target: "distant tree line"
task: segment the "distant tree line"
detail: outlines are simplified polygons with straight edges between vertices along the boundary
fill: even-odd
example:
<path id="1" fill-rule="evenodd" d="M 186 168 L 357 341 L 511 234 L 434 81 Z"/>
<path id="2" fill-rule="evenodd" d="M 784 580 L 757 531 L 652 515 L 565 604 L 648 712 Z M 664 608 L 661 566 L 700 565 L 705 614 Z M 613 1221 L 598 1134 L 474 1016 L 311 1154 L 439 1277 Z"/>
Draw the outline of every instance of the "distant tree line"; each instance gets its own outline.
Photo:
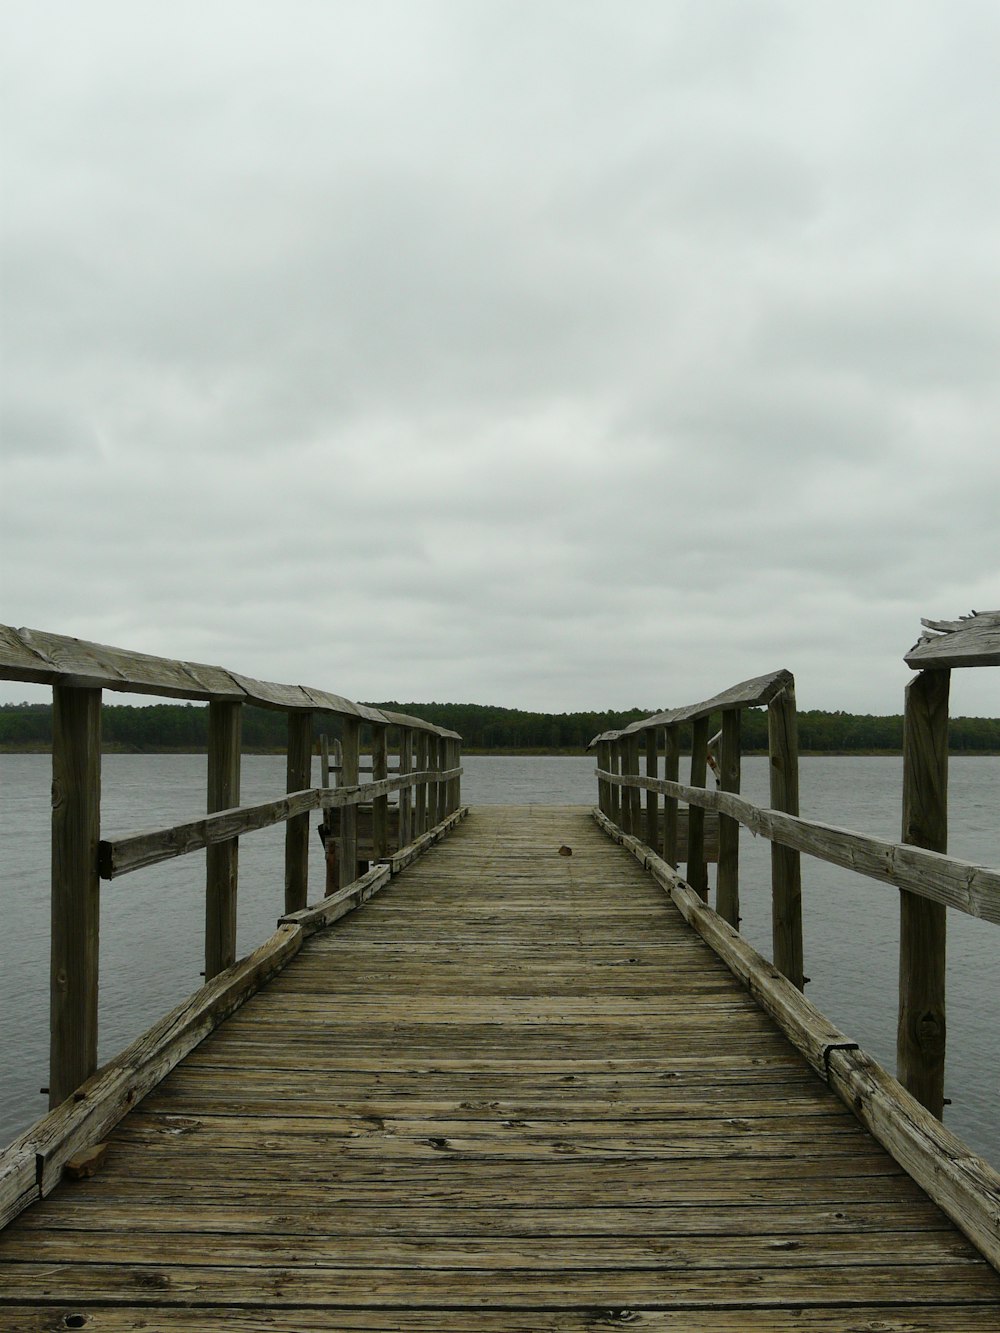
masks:
<path id="1" fill-rule="evenodd" d="M 651 714 L 651 709 L 553 714 L 470 704 L 406 703 L 383 701 L 376 706 L 410 714 L 461 733 L 466 750 L 583 751 L 595 734 L 627 725 Z M 136 751 L 199 751 L 207 745 L 207 709 L 199 704 L 158 704 L 143 706 L 106 704 L 102 712 L 102 740 L 107 747 Z M 798 714 L 800 749 L 821 754 L 901 750 L 903 717 L 862 715 L 813 710 Z M 51 704 L 0 704 L 0 747 L 44 750 L 51 745 Z M 243 712 L 242 739 L 246 750 L 280 750 L 286 745 L 287 725 L 284 713 L 247 706 Z M 950 722 L 950 747 L 955 753 L 1000 752 L 1000 719 L 955 717 Z M 743 746 L 746 751 L 767 750 L 767 712 L 750 709 L 743 713 Z M 690 744 L 690 730 L 681 728 L 682 747 Z"/>

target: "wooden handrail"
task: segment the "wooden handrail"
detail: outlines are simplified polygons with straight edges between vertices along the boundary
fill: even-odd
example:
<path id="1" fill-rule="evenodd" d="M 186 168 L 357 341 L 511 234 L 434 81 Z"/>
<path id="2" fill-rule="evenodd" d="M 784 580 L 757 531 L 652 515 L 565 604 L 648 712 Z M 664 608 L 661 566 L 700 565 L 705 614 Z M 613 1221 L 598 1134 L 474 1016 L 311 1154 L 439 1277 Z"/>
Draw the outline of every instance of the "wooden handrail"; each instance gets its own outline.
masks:
<path id="1" fill-rule="evenodd" d="M 284 913 L 296 921 L 307 905 L 309 812 L 337 808 L 343 811 L 340 839 L 327 838 L 327 897 L 364 878 L 368 867 L 358 863 L 356 810 L 362 802 L 373 801 L 374 859 L 388 858 L 388 796 L 406 791 L 398 826 L 407 846 L 453 818 L 460 809 L 460 736 L 452 731 L 402 713 L 387 712 L 314 688 L 258 681 L 222 667 L 162 658 L 41 631 L 0 626 L 0 679 L 51 684 L 53 691 L 52 994 L 49 1105 L 55 1108 L 96 1070 L 99 954 L 100 878 L 109 879 L 205 847 L 206 851 L 205 981 L 235 965 L 239 836 L 281 822 L 286 823 Z M 207 817 L 112 840 L 100 840 L 100 735 L 102 691 L 108 689 L 209 702 Z M 281 710 L 288 715 L 287 795 L 253 807 L 239 805 L 242 704 Z M 314 714 L 338 718 L 341 758 L 338 787 L 310 788 Z M 361 727 L 370 729 L 375 782 L 359 783 Z M 399 738 L 398 774 L 389 777 L 388 742 L 390 730 Z M 408 794 L 415 787 L 418 818 L 414 822 Z"/>
<path id="2" fill-rule="evenodd" d="M 944 1105 L 946 907 L 1000 925 L 1000 871 L 947 856 L 948 695 L 951 667 L 1000 665 L 1000 612 L 988 612 L 952 621 L 923 621 L 928 633 L 904 661 L 918 672 L 905 691 L 902 839 L 895 843 L 800 817 L 798 806 L 798 756 L 794 678 L 784 669 L 745 681 L 704 702 L 653 715 L 622 730 L 602 733 L 590 743 L 598 752 L 598 810 L 626 838 L 638 834 L 638 791 L 664 795 L 665 817 L 660 841 L 656 799 L 647 802 L 645 845 L 676 870 L 675 814 L 678 800 L 686 800 L 692 813 L 686 881 L 702 900 L 707 899 L 705 865 L 697 836 L 703 809 L 714 810 L 721 816 L 717 911 L 732 927 L 739 928 L 738 846 L 733 833 L 739 823 L 771 841 L 773 958 L 775 966 L 801 990 L 803 983 L 800 852 L 898 887 L 900 894 L 900 978 L 897 1035 L 897 1072 L 905 1088 L 939 1119 Z M 770 807 L 758 806 L 736 795 L 739 783 L 739 719 L 742 708 L 768 706 Z M 704 759 L 707 718 L 722 712 L 722 791 L 706 788 Z M 690 784 L 677 781 L 677 731 L 681 722 L 694 722 Z M 639 732 L 646 738 L 646 775 L 640 777 L 637 748 Z M 657 778 L 659 736 L 663 735 L 666 777 Z"/>

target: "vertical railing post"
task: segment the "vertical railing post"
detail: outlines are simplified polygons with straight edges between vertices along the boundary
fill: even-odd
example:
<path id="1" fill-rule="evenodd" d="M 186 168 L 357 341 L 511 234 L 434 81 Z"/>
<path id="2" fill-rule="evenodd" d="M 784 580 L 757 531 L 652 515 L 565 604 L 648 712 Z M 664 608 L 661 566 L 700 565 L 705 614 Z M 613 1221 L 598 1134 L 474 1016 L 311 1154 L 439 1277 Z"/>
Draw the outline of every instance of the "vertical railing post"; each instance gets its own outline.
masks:
<path id="1" fill-rule="evenodd" d="M 943 1115 L 946 1036 L 945 992 L 947 908 L 911 892 L 900 890 L 899 1004 L 897 1038 L 897 1077 L 909 1092 L 939 1119 Z M 946 854 L 947 845 L 948 722 L 950 673 L 946 668 L 922 671 L 907 684 L 905 699 L 902 840 L 906 843 Z"/>
<path id="2" fill-rule="evenodd" d="M 412 820 L 413 797 L 412 788 L 401 788 L 398 797 L 398 840 L 396 850 L 405 846 L 412 840 Z M 413 751 L 413 729 L 400 727 L 398 743 L 398 768 L 400 776 L 407 776 L 413 769 L 412 757 Z"/>
<path id="3" fill-rule="evenodd" d="M 298 912 L 307 905 L 308 890 L 309 815 L 308 812 L 287 819 L 285 833 L 285 913 Z M 289 712 L 287 721 L 288 729 L 286 776 L 286 792 L 304 791 L 311 786 L 312 748 L 312 714 L 308 712 Z"/>
<path id="4" fill-rule="evenodd" d="M 800 852 L 771 841 L 772 888 L 772 932 L 774 965 L 800 990 L 804 985 L 802 933 Z M 790 682 L 768 705 L 769 760 L 770 764 L 770 800 L 772 808 L 797 816 L 799 812 L 797 717 L 794 682 Z"/>
<path id="5" fill-rule="evenodd" d="M 416 785 L 414 837 L 418 837 L 427 831 L 428 791 L 428 781 L 424 778 Z M 416 764 L 418 773 L 424 773 L 429 767 L 429 734 L 421 729 L 416 734 Z"/>
<path id="6" fill-rule="evenodd" d="M 339 854 L 339 876 L 342 888 L 357 878 L 358 860 L 358 805 L 344 805 L 340 811 L 340 824 L 341 834 Z M 359 782 L 360 720 L 352 716 L 344 716 L 341 720 L 341 761 L 338 786 L 357 786 Z"/>
<path id="7" fill-rule="evenodd" d="M 208 845 L 206 854 L 205 979 L 210 979 L 235 962 L 237 937 L 238 839 L 233 838 L 221 843 Z M 207 812 L 211 813 L 236 807 L 240 802 L 242 703 L 217 700 L 210 702 L 207 766 Z"/>
<path id="8" fill-rule="evenodd" d="M 678 798 L 667 795 L 664 800 L 664 858 L 670 866 L 676 870 L 679 862 L 678 847 Z M 666 781 L 679 782 L 679 742 L 678 727 L 674 725 L 665 727 L 664 742 L 664 777 Z"/>
<path id="9" fill-rule="evenodd" d="M 101 732 L 101 690 L 56 685 L 53 690 L 50 1029 L 49 1107 L 56 1107 L 93 1073 L 97 1066 L 100 896 L 97 853 L 100 832 Z"/>
<path id="10" fill-rule="evenodd" d="M 435 779 L 433 787 L 431 807 L 432 811 L 431 820 L 431 827 L 435 826 L 444 818 L 445 789 L 440 777 L 444 769 L 445 753 L 445 743 L 443 738 L 435 733 L 431 734 L 431 766 L 435 773 Z"/>
<path id="11" fill-rule="evenodd" d="M 611 781 L 609 789 L 610 818 L 615 825 L 621 827 L 622 823 L 623 796 L 621 786 Z M 609 759 L 608 770 L 611 775 L 618 775 L 622 772 L 621 744 L 620 738 L 609 741 Z"/>
<path id="12" fill-rule="evenodd" d="M 655 791 L 646 790 L 646 826 L 645 843 L 659 854 L 661 850 L 659 827 L 658 795 Z M 658 776 L 658 748 L 659 728 L 651 727 L 645 730 L 645 775 L 655 780 Z"/>
<path id="13" fill-rule="evenodd" d="M 735 929 L 739 929 L 740 915 L 739 892 L 739 822 L 721 813 L 719 819 L 719 843 L 717 875 L 716 909 L 719 915 Z M 723 713 L 719 765 L 721 790 L 739 794 L 741 782 L 741 710 L 734 709 Z"/>
<path id="14" fill-rule="evenodd" d="M 449 785 L 449 799 L 448 814 L 454 813 L 461 807 L 461 778 L 458 776 L 451 779 Z M 453 737 L 449 742 L 449 768 L 456 769 L 461 766 L 461 743 L 459 739 Z"/>
<path id="15" fill-rule="evenodd" d="M 704 843 L 704 809 L 689 803 L 688 812 L 688 843 L 686 869 L 686 880 L 705 902 L 708 898 L 708 885 Z M 706 786 L 709 717 L 696 718 L 692 725 L 692 738 L 690 787 L 702 787 Z"/>
<path id="16" fill-rule="evenodd" d="M 598 808 L 606 817 L 611 818 L 610 795 L 610 786 L 606 778 L 598 778 Z M 598 770 L 607 772 L 610 768 L 611 743 L 607 740 L 601 740 L 597 746 L 597 764 Z"/>
<path id="17" fill-rule="evenodd" d="M 628 820 L 626 831 L 635 836 L 639 836 L 641 832 L 640 812 L 642 807 L 640 788 L 631 785 L 624 793 L 627 800 Z M 623 758 L 629 776 L 639 776 L 640 771 L 639 752 L 639 732 L 632 732 L 626 737 Z"/>
<path id="18" fill-rule="evenodd" d="M 388 853 L 388 795 L 373 797 L 372 818 L 372 856 L 375 861 L 385 858 Z M 387 726 L 375 726 L 373 730 L 372 749 L 373 783 L 385 780 L 388 776 Z"/>

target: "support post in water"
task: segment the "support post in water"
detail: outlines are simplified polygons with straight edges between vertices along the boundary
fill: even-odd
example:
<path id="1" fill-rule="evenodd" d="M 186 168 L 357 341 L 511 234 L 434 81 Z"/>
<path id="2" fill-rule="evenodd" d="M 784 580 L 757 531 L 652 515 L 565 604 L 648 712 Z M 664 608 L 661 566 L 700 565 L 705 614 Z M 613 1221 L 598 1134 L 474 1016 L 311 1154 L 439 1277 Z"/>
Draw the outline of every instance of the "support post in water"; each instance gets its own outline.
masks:
<path id="1" fill-rule="evenodd" d="M 799 851 L 771 842 L 772 890 L 772 933 L 774 965 L 801 991 L 804 986 L 801 903 L 801 872 Z M 790 681 L 768 705 L 769 760 L 770 770 L 770 799 L 772 808 L 798 816 L 799 801 L 797 717 L 794 682 Z"/>
<path id="2" fill-rule="evenodd" d="M 720 813 L 716 905 L 717 913 L 735 929 L 739 929 L 740 916 L 739 899 L 739 822 Z M 723 712 L 719 762 L 721 790 L 739 794 L 741 782 L 741 713 L 738 708 Z"/>
<path id="3" fill-rule="evenodd" d="M 285 913 L 300 911 L 307 905 L 308 889 L 309 812 L 289 818 L 286 823 L 285 850 Z M 312 748 L 312 714 L 308 712 L 289 712 L 288 717 L 288 735 L 286 777 L 286 790 L 290 792 L 305 790 L 311 786 Z"/>
<path id="4" fill-rule="evenodd" d="M 101 690 L 55 685 L 53 689 L 52 730 L 52 835 L 49 1108 L 57 1106 L 94 1072 L 97 1066 L 100 905 L 97 848 L 100 834 L 101 730 Z"/>
<path id="5" fill-rule="evenodd" d="M 205 979 L 210 979 L 236 961 L 238 873 L 238 838 L 231 838 L 224 842 L 207 846 L 206 854 Z M 242 704 L 238 702 L 214 700 L 209 703 L 207 813 L 236 808 L 240 802 L 240 777 Z"/>
<path id="6" fill-rule="evenodd" d="M 897 1077 L 912 1095 L 936 1117 L 943 1115 L 946 1038 L 945 992 L 947 907 L 906 890 L 900 890 L 899 1007 L 897 1037 Z M 933 669 L 920 672 L 907 686 L 905 695 L 902 842 L 946 854 L 947 850 L 948 725 L 950 670 Z"/>
<path id="7" fill-rule="evenodd" d="M 686 880 L 704 901 L 708 901 L 708 888 L 707 867 L 704 848 L 704 809 L 698 806 L 688 805 L 688 850 L 686 868 Z M 709 717 L 700 717 L 692 722 L 692 741 L 690 783 L 691 787 L 705 787 L 707 776 L 707 762 Z"/>

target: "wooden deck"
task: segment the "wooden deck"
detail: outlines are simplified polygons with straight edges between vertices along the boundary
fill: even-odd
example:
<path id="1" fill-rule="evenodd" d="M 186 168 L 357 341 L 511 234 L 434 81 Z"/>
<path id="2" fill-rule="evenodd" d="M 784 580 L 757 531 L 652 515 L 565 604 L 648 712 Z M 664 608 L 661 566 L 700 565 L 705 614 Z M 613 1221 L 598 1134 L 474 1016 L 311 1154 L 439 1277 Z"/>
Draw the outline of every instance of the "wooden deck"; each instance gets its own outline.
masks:
<path id="1" fill-rule="evenodd" d="M 630 856 L 604 839 L 583 808 L 483 807 L 358 913 L 309 941 L 291 965 L 191 1054 L 119 1127 L 98 1176 L 61 1186 L 0 1235 L 0 1328 L 24 1330 L 425 1330 L 592 1330 L 631 1324 L 649 1330 L 942 1330 L 969 1333 L 1000 1329 L 1000 1278 L 826 1089 Z"/>

